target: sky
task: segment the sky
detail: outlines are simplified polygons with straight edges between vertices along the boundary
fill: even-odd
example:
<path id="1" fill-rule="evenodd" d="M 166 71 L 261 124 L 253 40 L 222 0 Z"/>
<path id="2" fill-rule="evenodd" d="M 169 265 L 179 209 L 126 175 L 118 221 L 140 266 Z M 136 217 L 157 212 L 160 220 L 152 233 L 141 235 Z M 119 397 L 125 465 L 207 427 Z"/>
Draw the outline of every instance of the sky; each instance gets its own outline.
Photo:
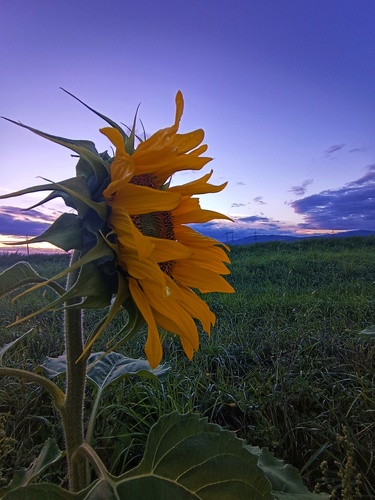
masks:
<path id="1" fill-rule="evenodd" d="M 214 158 L 201 172 L 186 172 L 175 176 L 173 183 L 188 182 L 213 169 L 212 183 L 229 182 L 222 193 L 201 196 L 201 207 L 222 212 L 234 219 L 234 223 L 214 221 L 199 229 L 223 241 L 230 235 L 235 239 L 257 234 L 320 234 L 345 230 L 375 230 L 375 29 L 375 0 L 145 0 L 141 2 L 122 0 L 66 0 L 62 2 L 42 0 L 13 0 L 2 4 L 0 20 L 0 115 L 62 137 L 93 140 L 101 152 L 111 146 L 98 130 L 106 124 L 61 89 L 66 89 L 89 105 L 118 122 L 131 125 L 138 103 L 140 116 L 148 135 L 173 123 L 175 108 L 174 97 L 179 89 L 184 95 L 185 109 L 180 128 L 181 133 L 203 127 L 209 155 Z M 57 181 L 74 176 L 75 161 L 69 151 L 7 121 L 0 120 L 0 195 L 41 183 L 40 177 Z M 21 211 L 42 199 L 38 194 L 0 200 L 0 242 L 39 234 L 66 208 L 61 204 L 51 204 L 29 211 Z"/>

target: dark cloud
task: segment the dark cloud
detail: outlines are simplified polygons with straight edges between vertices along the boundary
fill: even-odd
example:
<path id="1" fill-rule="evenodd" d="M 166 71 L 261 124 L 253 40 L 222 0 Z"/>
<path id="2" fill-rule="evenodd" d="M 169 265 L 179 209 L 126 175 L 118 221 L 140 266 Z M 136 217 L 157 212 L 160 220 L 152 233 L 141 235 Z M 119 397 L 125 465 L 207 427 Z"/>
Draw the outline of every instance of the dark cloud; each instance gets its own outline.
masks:
<path id="1" fill-rule="evenodd" d="M 246 204 L 242 203 L 233 203 L 231 206 L 231 208 L 236 208 L 246 206 Z"/>
<path id="2" fill-rule="evenodd" d="M 306 193 L 307 189 L 308 186 L 312 184 L 313 180 L 314 179 L 308 179 L 304 181 L 301 186 L 292 186 L 290 190 L 288 191 L 293 193 L 297 196 L 302 196 Z"/>
<path id="3" fill-rule="evenodd" d="M 339 230 L 360 229 L 375 230 L 375 164 L 368 166 L 368 172 L 362 177 L 347 184 L 341 188 L 328 190 L 294 201 L 290 203 L 296 213 L 303 215 L 304 219 L 304 226 L 312 229 Z"/>
<path id="4" fill-rule="evenodd" d="M 258 196 L 254 198 L 253 201 L 258 204 L 260 205 L 264 205 L 267 204 L 263 201 L 263 197 L 262 196 Z"/>
<path id="5" fill-rule="evenodd" d="M 326 158 L 328 158 L 332 156 L 335 153 L 343 148 L 344 148 L 345 144 L 337 144 L 329 147 L 323 152 L 323 156 Z"/>
<path id="6" fill-rule="evenodd" d="M 36 210 L 30 210 L 24 211 L 16 207 L 8 206 L 0 207 L 0 234 L 6 235 L 23 236 L 35 236 L 40 234 L 46 230 L 49 224 L 51 224 L 55 218 L 42 213 Z"/>
<path id="7" fill-rule="evenodd" d="M 367 148 L 365 147 L 358 147 L 356 148 L 351 149 L 347 152 L 352 153 L 354 153 L 363 152 L 367 150 Z"/>
<path id="8" fill-rule="evenodd" d="M 236 219 L 236 221 L 241 222 L 249 223 L 250 222 L 269 222 L 270 220 L 270 219 L 264 216 L 260 216 L 254 215 L 252 216 L 240 217 Z"/>
<path id="9" fill-rule="evenodd" d="M 213 221 L 209 224 L 191 224 L 190 226 L 197 231 L 205 235 L 216 239 L 223 242 L 227 242 L 233 239 L 235 240 L 247 237 L 255 232 L 260 235 L 294 234 L 294 232 L 297 227 L 268 217 L 261 213 L 256 215 L 235 217 L 233 222 L 223 221 Z"/>

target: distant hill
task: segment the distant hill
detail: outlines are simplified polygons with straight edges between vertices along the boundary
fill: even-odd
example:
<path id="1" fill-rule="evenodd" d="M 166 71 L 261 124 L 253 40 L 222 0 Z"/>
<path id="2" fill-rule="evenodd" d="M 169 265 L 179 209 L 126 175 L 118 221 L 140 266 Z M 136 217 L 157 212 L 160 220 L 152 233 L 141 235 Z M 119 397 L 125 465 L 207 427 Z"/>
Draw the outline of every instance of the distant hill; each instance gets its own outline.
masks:
<path id="1" fill-rule="evenodd" d="M 375 236 L 375 231 L 365 230 L 358 230 L 356 231 L 349 231 L 337 233 L 314 236 L 296 236 L 275 234 L 273 235 L 266 235 L 258 234 L 239 239 L 234 239 L 227 242 L 227 243 L 235 245 L 244 245 L 257 243 L 261 243 L 273 241 L 279 241 L 290 242 L 295 241 L 299 239 L 314 238 L 320 238 L 324 237 L 331 238 L 337 238 L 359 236 Z"/>

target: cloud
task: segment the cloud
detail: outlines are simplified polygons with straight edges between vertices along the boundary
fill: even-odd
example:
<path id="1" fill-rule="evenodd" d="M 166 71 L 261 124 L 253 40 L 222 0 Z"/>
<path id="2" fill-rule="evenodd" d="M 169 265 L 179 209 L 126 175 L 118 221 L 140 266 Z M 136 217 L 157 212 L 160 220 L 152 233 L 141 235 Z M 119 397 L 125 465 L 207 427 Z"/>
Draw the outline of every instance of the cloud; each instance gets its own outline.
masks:
<path id="1" fill-rule="evenodd" d="M 275 234 L 294 234 L 297 227 L 268 217 L 263 214 L 257 214 L 257 215 L 233 217 L 234 222 L 226 221 L 213 221 L 208 224 L 191 224 L 191 227 L 205 235 L 216 239 L 223 242 L 227 242 L 233 239 L 239 239 L 253 235 L 255 230 L 258 235 Z"/>
<path id="2" fill-rule="evenodd" d="M 254 215 L 252 216 L 240 217 L 235 220 L 238 222 L 246 223 L 253 222 L 269 222 L 270 220 L 270 219 L 264 216 L 260 216 Z"/>
<path id="3" fill-rule="evenodd" d="M 290 203 L 296 213 L 301 214 L 304 218 L 304 226 L 312 229 L 337 230 L 364 229 L 371 230 L 375 230 L 375 164 L 368 166 L 368 170 L 366 174 L 360 178 L 346 184 L 342 188 L 326 190 L 320 193 L 296 200 Z"/>
<path id="4" fill-rule="evenodd" d="M 333 145 L 329 147 L 324 151 L 323 150 L 323 155 L 325 158 L 329 158 L 330 157 L 335 153 L 343 148 L 344 148 L 345 144 L 343 143 L 344 144 L 339 144 Z"/>
<path id="5" fill-rule="evenodd" d="M 243 203 L 233 203 L 231 206 L 231 208 L 237 208 L 242 207 L 247 205 Z"/>
<path id="6" fill-rule="evenodd" d="M 308 179 L 304 181 L 301 186 L 292 186 L 290 190 L 288 191 L 293 193 L 297 196 L 302 196 L 306 193 L 307 189 L 308 186 L 312 184 L 313 180 L 314 179 Z"/>
<path id="7" fill-rule="evenodd" d="M 364 152 L 368 149 L 365 147 L 357 147 L 355 148 L 351 149 L 347 152 L 351 153 L 355 153 Z"/>
<path id="8" fill-rule="evenodd" d="M 263 197 L 262 196 L 258 196 L 254 198 L 253 201 L 258 204 L 260 205 L 264 205 L 267 204 L 263 201 Z"/>
<path id="9" fill-rule="evenodd" d="M 241 181 L 239 181 L 235 183 L 235 185 L 244 186 L 247 184 Z"/>
<path id="10" fill-rule="evenodd" d="M 55 217 L 49 216 L 34 209 L 26 211 L 16 207 L 8 206 L 2 206 L 0 209 L 0 234 L 6 235 L 23 236 L 35 236 L 40 234 L 46 230 L 49 224 L 51 224 L 55 219 Z"/>

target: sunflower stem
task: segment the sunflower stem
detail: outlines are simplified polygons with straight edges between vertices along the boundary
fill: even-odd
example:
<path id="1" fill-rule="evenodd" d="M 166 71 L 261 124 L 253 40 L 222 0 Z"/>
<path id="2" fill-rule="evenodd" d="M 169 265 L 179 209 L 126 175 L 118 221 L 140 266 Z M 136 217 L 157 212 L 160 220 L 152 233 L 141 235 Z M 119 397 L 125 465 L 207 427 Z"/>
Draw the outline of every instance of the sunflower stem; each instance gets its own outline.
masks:
<path id="1" fill-rule="evenodd" d="M 81 309 L 69 309 L 65 309 L 64 326 L 67 366 L 66 396 L 63 409 L 61 413 L 65 439 L 68 466 L 69 486 L 70 490 L 76 492 L 85 488 L 87 483 L 86 476 L 85 459 L 82 454 L 77 454 L 73 458 L 74 452 L 84 443 L 84 401 L 86 378 L 86 369 L 87 355 L 83 356 L 78 363 L 77 360 L 82 354 L 84 347 L 83 326 L 82 322 L 83 314 Z M 75 270 L 69 273 L 67 284 L 67 291 L 73 286 L 78 276 L 79 270 Z M 79 252 L 75 251 L 72 256 L 71 265 L 79 258 Z M 74 298 L 66 302 L 66 306 L 76 303 L 78 299 Z"/>

